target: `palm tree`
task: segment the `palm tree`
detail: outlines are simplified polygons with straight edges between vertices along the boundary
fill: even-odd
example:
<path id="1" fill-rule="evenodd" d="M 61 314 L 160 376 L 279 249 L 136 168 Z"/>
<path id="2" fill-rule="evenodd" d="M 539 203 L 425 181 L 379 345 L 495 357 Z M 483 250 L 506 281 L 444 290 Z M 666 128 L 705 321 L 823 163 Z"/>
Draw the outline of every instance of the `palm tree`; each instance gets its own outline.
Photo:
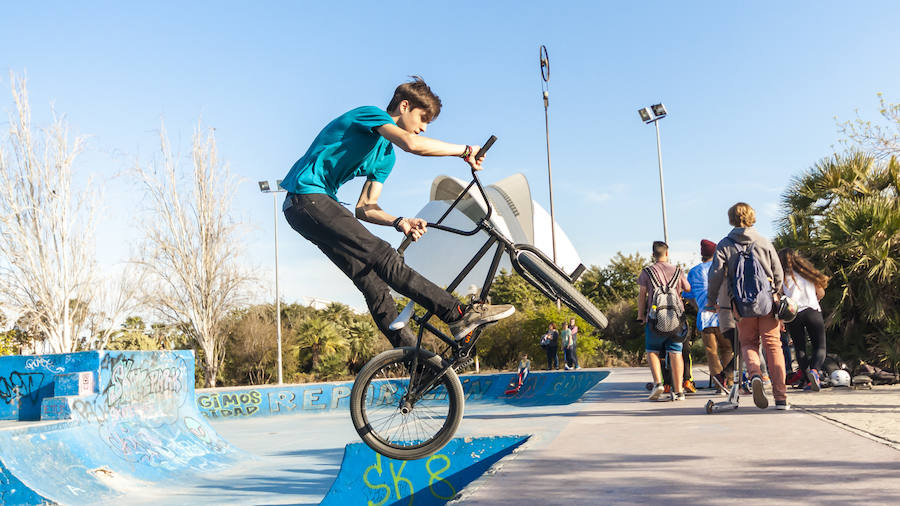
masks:
<path id="1" fill-rule="evenodd" d="M 347 349 L 348 345 L 347 340 L 336 325 L 331 321 L 321 317 L 317 316 L 302 321 L 297 328 L 298 344 L 301 349 L 309 349 L 312 357 L 312 368 L 314 369 L 318 366 L 321 356 L 333 354 Z"/>
<path id="2" fill-rule="evenodd" d="M 355 315 L 348 305 L 338 302 L 331 302 L 324 310 L 320 311 L 320 315 L 324 318 L 331 320 L 335 323 L 346 328 Z"/>
<path id="3" fill-rule="evenodd" d="M 864 347 L 867 339 L 870 343 L 884 342 L 884 328 L 895 328 L 900 319 L 900 165 L 894 157 L 884 163 L 865 153 L 852 152 L 823 159 L 804 174 L 794 179 L 783 195 L 778 245 L 799 248 L 817 264 L 833 275 L 823 307 L 830 309 L 827 320 L 830 327 L 840 329 L 841 344 L 859 353 L 872 353 Z M 900 334 L 891 339 L 900 340 Z"/>
<path id="4" fill-rule="evenodd" d="M 380 333 L 372 322 L 363 320 L 358 320 L 350 323 L 346 332 L 349 349 L 349 360 L 351 367 L 355 370 L 371 357 L 374 353 Z"/>

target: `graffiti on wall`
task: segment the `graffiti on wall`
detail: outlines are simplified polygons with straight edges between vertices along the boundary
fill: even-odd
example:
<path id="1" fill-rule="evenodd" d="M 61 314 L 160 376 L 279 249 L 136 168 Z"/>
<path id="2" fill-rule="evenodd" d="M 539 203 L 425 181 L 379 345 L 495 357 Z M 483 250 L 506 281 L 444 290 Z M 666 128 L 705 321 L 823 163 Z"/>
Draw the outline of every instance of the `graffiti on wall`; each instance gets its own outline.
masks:
<path id="1" fill-rule="evenodd" d="M 262 398 L 262 394 L 257 390 L 251 390 L 246 392 L 232 393 L 215 393 L 200 395 L 198 397 L 198 405 L 208 417 L 240 417 L 251 416 L 259 411 Z"/>
<path id="2" fill-rule="evenodd" d="M 224 453 L 228 446 L 215 432 L 207 431 L 194 418 L 183 415 L 186 410 L 194 410 L 188 403 L 192 399 L 193 387 L 192 364 L 180 355 L 172 353 L 106 353 L 100 363 L 100 393 L 94 397 L 74 400 L 72 406 L 74 417 L 97 425 L 100 438 L 118 455 L 127 461 L 174 470 L 186 466 L 191 459 L 212 453 Z"/>
<path id="3" fill-rule="evenodd" d="M 242 390 L 214 391 L 198 392 L 197 401 L 200 412 L 207 418 L 232 418 L 265 416 L 296 413 L 313 413 L 348 408 L 352 383 L 258 387 Z M 518 394 L 511 396 L 503 395 L 507 384 L 515 375 L 511 373 L 464 376 L 460 377 L 466 402 L 502 402 L 516 405 L 537 404 L 565 404 L 574 402 L 609 373 L 599 371 L 538 373 L 530 375 Z M 367 396 L 369 406 L 397 403 L 405 392 L 406 382 L 402 380 L 390 379 L 371 383 Z M 444 385 L 440 386 L 426 395 L 424 400 L 443 401 L 448 397 Z"/>
<path id="4" fill-rule="evenodd" d="M 45 384 L 45 374 L 41 372 L 25 372 L 13 371 L 4 377 L 0 377 L 0 398 L 7 404 L 11 404 L 18 401 L 20 397 L 28 399 L 33 404 L 37 403 L 40 399 L 39 392 Z"/>

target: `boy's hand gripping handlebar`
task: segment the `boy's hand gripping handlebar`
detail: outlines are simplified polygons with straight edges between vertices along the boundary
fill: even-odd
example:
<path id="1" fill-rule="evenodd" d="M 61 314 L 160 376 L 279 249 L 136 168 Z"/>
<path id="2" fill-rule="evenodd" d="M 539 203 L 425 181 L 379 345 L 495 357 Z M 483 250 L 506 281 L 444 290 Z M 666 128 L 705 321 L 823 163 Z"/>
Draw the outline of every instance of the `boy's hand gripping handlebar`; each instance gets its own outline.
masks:
<path id="1" fill-rule="evenodd" d="M 473 181 L 463 190 L 450 207 L 435 223 L 427 223 L 428 227 L 444 228 L 440 224 L 461 199 L 478 180 L 477 176 L 474 169 L 472 169 Z M 497 140 L 496 135 L 492 135 L 475 155 L 475 159 L 485 156 L 487 152 Z M 398 253 L 403 254 L 412 241 L 411 237 L 407 236 L 398 249 Z M 479 182 L 478 186 L 484 197 L 488 210 L 486 218 L 490 216 L 492 209 L 482 188 Z M 473 235 L 478 232 L 478 227 L 469 233 L 458 231 L 466 235 Z"/>

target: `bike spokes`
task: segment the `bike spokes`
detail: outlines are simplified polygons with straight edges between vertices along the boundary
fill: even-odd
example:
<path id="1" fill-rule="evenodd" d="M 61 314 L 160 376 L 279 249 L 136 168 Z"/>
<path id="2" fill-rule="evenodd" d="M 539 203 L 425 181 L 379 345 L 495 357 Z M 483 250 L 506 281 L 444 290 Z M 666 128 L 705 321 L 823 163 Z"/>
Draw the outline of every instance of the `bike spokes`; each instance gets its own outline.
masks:
<path id="1" fill-rule="evenodd" d="M 405 361 L 387 363 L 375 371 L 366 390 L 362 405 L 370 433 L 387 445 L 398 447 L 408 447 L 421 445 L 429 442 L 441 433 L 451 413 L 451 408 L 446 399 L 446 388 L 441 381 L 416 399 L 409 394 L 415 392 L 434 380 L 440 370 L 429 362 L 421 360 L 416 368 L 416 374 L 410 375 L 411 361 Z M 415 383 L 410 387 L 410 376 Z"/>

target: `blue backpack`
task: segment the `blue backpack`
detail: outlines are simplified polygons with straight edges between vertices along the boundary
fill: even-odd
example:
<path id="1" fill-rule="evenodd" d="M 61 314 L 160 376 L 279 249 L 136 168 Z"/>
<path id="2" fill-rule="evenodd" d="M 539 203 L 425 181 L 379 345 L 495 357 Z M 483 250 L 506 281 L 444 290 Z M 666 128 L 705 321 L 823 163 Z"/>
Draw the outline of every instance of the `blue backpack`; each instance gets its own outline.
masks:
<path id="1" fill-rule="evenodd" d="M 758 258 L 753 252 L 753 243 L 743 246 L 730 238 L 729 239 L 738 249 L 738 257 L 731 280 L 731 294 L 734 307 L 741 317 L 759 317 L 768 315 L 773 313 L 774 306 L 773 289 L 772 284 Z"/>

